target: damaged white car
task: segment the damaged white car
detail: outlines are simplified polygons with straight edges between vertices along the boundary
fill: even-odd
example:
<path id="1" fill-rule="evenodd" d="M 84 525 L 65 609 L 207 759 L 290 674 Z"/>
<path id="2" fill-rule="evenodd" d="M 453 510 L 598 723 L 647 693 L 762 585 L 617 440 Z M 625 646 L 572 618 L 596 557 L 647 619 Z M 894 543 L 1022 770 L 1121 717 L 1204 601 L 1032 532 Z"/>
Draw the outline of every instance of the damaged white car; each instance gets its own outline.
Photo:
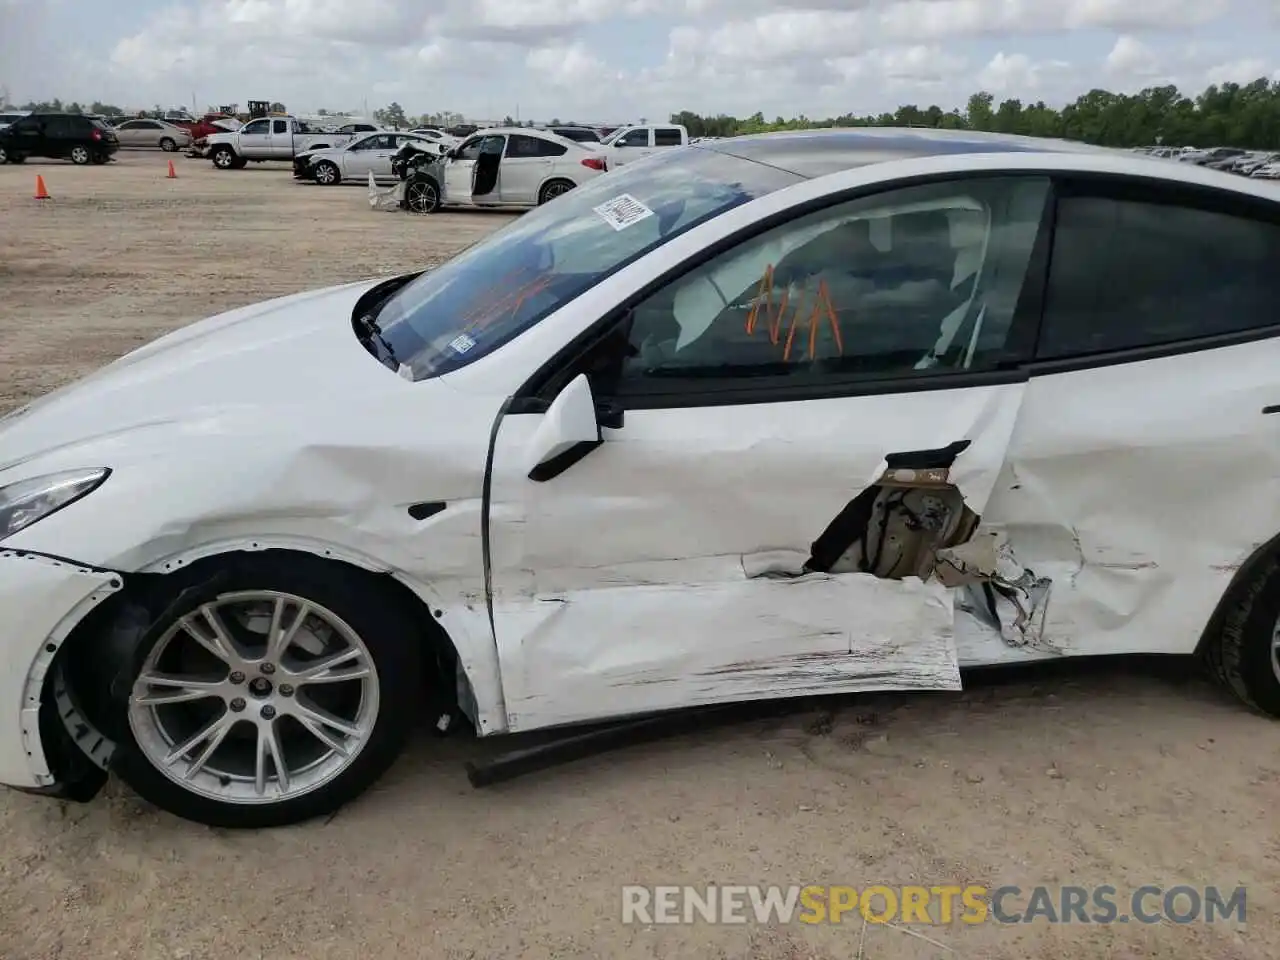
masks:
<path id="1" fill-rule="evenodd" d="M 331 811 L 369 786 L 396 757 L 425 701 L 487 736 L 731 701 L 874 690 L 957 690 L 962 666 L 1101 654 L 1202 652 L 1234 693 L 1266 712 L 1280 713 L 1276 475 L 1280 475 L 1280 208 L 1262 184 L 1218 172 L 1063 144 L 941 131 L 858 130 L 776 135 L 707 142 L 610 173 L 536 210 L 431 272 L 302 294 L 235 311 L 168 335 L 0 422 L 0 783 L 86 800 L 111 769 L 160 807 L 207 824 L 262 827 Z"/>

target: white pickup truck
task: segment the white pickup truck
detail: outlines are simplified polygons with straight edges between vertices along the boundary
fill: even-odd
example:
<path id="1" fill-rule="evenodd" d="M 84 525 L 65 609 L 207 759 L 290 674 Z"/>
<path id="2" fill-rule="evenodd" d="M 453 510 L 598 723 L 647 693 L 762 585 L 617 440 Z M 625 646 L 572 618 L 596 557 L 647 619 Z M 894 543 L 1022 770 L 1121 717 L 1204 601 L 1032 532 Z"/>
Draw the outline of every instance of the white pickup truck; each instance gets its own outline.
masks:
<path id="1" fill-rule="evenodd" d="M 380 127 L 367 123 L 349 123 L 332 133 L 316 132 L 297 118 L 273 116 L 252 120 L 237 131 L 213 134 L 207 137 L 202 145 L 204 152 L 218 169 L 241 169 L 250 161 L 291 160 L 298 154 L 344 145 L 357 135 L 379 131 Z"/>
<path id="2" fill-rule="evenodd" d="M 608 168 L 613 169 L 639 157 L 649 155 L 666 148 L 686 146 L 690 143 L 687 129 L 683 125 L 669 124 L 649 124 L 622 127 L 605 140 L 602 145 Z"/>

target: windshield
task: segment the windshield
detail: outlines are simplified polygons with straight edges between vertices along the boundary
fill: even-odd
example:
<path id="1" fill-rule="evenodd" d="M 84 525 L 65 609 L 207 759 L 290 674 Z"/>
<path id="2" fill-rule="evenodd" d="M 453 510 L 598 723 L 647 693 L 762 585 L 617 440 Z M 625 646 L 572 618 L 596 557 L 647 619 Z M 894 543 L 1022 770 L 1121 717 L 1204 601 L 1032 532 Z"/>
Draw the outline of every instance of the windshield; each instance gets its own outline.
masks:
<path id="1" fill-rule="evenodd" d="M 386 302 L 375 319 L 380 333 L 373 348 L 393 368 L 407 367 L 414 380 L 448 373 L 487 355 L 634 260 L 702 222 L 749 201 L 802 180 L 798 175 L 721 153 L 696 149 L 666 152 L 598 178 L 539 207 L 439 267 L 409 283 Z"/>

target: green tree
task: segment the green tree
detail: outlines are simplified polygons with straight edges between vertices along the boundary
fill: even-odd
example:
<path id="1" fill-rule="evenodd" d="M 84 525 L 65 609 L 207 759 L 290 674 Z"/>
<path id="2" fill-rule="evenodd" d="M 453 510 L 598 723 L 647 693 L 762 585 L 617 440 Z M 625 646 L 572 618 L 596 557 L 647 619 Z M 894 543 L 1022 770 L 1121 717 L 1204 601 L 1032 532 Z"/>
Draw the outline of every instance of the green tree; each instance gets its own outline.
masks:
<path id="1" fill-rule="evenodd" d="M 375 111 L 374 118 L 379 124 L 399 128 L 408 127 L 409 123 L 402 106 L 398 102 L 393 102 L 386 107 Z"/>

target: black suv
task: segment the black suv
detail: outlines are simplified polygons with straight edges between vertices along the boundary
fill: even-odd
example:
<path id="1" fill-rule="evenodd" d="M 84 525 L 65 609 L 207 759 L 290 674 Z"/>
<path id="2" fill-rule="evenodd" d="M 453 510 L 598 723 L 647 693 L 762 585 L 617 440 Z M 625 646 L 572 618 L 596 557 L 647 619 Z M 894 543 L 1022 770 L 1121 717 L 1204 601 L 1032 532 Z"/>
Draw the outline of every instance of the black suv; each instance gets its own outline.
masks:
<path id="1" fill-rule="evenodd" d="M 104 163 L 119 149 L 119 140 L 112 128 L 101 120 L 73 114 L 49 113 L 33 113 L 0 130 L 0 162 L 20 163 L 28 157 L 68 159 L 77 164 Z"/>

